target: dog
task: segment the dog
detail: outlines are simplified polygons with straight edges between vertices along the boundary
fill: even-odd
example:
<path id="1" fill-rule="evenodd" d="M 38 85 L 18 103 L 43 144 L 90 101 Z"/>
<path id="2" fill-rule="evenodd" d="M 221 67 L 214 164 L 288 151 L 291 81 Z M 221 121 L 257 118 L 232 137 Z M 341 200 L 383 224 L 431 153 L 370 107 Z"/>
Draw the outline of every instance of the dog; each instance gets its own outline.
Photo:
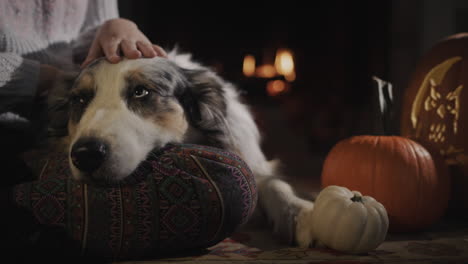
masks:
<path id="1" fill-rule="evenodd" d="M 254 174 L 259 194 L 257 210 L 261 211 L 272 225 L 274 233 L 286 241 L 305 247 L 314 242 L 310 227 L 310 218 L 313 208 L 313 202 L 299 198 L 289 184 L 283 180 L 276 161 L 268 161 L 260 147 L 260 134 L 247 105 L 243 103 L 235 86 L 223 79 L 210 69 L 192 60 L 190 55 L 172 51 L 167 58 L 160 57 L 121 61 L 117 64 L 112 64 L 103 59 L 98 59 L 81 71 L 68 91 L 61 90 L 56 96 L 51 96 L 51 105 L 58 109 L 63 109 L 66 104 L 68 113 L 67 128 L 67 150 L 71 171 L 74 178 L 91 183 L 102 184 L 114 183 L 122 180 L 133 172 L 153 149 L 162 147 L 169 143 L 190 143 L 214 146 L 238 154 L 249 166 Z"/>

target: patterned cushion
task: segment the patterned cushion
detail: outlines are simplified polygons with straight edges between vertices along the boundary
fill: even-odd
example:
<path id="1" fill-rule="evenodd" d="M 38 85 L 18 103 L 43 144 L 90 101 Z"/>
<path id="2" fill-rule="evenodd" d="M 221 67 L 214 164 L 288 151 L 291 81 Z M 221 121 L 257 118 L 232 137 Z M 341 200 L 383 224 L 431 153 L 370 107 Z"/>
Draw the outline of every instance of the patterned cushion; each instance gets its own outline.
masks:
<path id="1" fill-rule="evenodd" d="M 252 173 L 244 162 L 234 154 L 216 148 L 194 145 L 170 145 L 152 153 L 136 172 L 116 186 L 102 187 L 84 184 L 71 179 L 67 160 L 65 156 L 50 157 L 39 181 L 17 185 L 13 191 L 15 203 L 31 212 L 39 223 L 64 229 L 76 246 L 73 251 L 82 255 L 95 255 L 104 256 L 114 259 L 130 258 L 153 255 L 163 252 L 204 248 L 214 245 L 230 235 L 252 215 L 257 199 L 256 187 Z"/>

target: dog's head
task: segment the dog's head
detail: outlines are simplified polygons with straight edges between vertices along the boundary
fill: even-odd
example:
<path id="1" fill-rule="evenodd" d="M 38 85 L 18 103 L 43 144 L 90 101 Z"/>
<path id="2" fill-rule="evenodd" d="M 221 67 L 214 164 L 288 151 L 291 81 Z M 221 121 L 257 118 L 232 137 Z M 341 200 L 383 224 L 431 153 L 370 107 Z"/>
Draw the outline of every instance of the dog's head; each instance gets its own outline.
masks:
<path id="1" fill-rule="evenodd" d="M 123 179 L 132 173 L 154 148 L 161 147 L 170 142 L 182 142 L 187 136 L 189 130 L 198 127 L 208 128 L 217 123 L 216 117 L 222 115 L 223 110 L 222 89 L 220 83 L 206 70 L 185 70 L 170 60 L 158 57 L 150 59 L 125 60 L 117 64 L 111 64 L 102 59 L 95 62 L 82 71 L 74 83 L 69 96 L 69 117 L 68 130 L 70 138 L 69 157 L 72 174 L 77 179 L 100 183 L 112 183 Z"/>

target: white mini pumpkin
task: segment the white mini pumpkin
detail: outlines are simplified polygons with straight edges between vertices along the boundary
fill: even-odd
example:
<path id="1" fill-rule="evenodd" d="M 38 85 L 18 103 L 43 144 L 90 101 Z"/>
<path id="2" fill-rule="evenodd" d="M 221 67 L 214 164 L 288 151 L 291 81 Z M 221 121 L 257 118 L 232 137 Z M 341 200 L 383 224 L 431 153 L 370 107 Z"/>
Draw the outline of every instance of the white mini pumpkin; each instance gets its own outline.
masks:
<path id="1" fill-rule="evenodd" d="M 317 198 L 313 209 L 308 219 L 311 235 L 316 241 L 336 250 L 352 253 L 364 253 L 372 250 L 378 247 L 385 239 L 388 229 L 389 222 L 387 213 L 383 205 L 370 196 L 362 196 L 358 191 L 351 191 L 345 187 L 335 186 L 328 186 L 320 192 Z"/>

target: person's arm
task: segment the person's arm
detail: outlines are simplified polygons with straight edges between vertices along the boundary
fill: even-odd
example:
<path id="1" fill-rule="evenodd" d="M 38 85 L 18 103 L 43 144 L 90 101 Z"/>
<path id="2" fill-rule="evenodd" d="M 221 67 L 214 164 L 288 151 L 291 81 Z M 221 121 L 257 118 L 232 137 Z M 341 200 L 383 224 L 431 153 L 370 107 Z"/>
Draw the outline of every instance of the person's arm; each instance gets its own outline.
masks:
<path id="1" fill-rule="evenodd" d="M 12 156 L 29 148 L 35 144 L 36 140 L 44 135 L 45 130 L 42 130 L 41 122 L 45 108 L 46 96 L 49 90 L 53 87 L 53 83 L 59 70 L 51 66 L 43 65 L 36 61 L 23 58 L 19 55 L 10 53 L 0 53 L 0 145 L 1 149 L 0 153 L 7 153 Z"/>
<path id="2" fill-rule="evenodd" d="M 13 112 L 22 116 L 29 116 L 31 110 L 31 106 L 35 98 L 39 82 L 40 64 L 36 61 L 26 59 L 19 55 L 11 53 L 0 53 L 0 113 L 9 112 Z"/>
<path id="3" fill-rule="evenodd" d="M 41 64 L 34 60 L 26 59 L 19 55 L 11 53 L 0 53 L 0 114 L 7 112 L 12 112 L 24 117 L 30 117 L 30 112 L 35 101 L 46 95 L 51 86 L 54 79 L 59 70 L 53 66 Z"/>

